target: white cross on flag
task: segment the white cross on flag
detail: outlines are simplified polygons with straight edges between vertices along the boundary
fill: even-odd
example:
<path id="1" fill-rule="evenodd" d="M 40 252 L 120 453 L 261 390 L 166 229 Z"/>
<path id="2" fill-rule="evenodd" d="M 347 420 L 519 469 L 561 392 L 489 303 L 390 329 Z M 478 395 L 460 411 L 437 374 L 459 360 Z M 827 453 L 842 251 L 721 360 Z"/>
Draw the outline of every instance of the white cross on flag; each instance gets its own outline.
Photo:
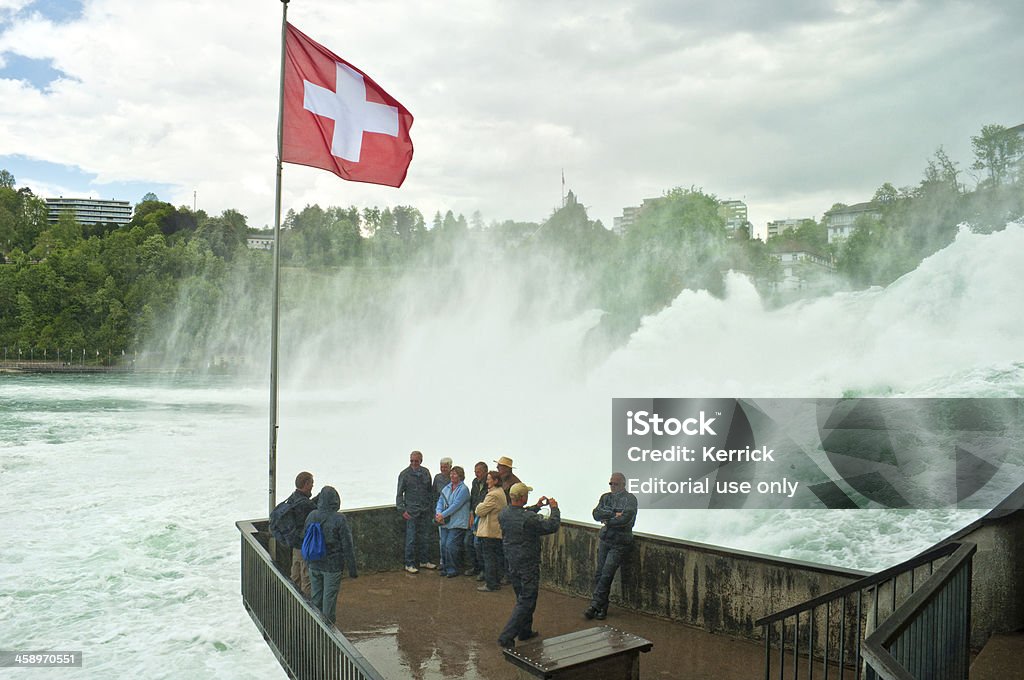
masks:
<path id="1" fill-rule="evenodd" d="M 343 179 L 399 187 L 404 180 L 414 152 L 409 132 L 414 119 L 410 112 L 365 74 L 288 24 L 286 29 L 282 161 L 321 168 L 334 173 Z"/>

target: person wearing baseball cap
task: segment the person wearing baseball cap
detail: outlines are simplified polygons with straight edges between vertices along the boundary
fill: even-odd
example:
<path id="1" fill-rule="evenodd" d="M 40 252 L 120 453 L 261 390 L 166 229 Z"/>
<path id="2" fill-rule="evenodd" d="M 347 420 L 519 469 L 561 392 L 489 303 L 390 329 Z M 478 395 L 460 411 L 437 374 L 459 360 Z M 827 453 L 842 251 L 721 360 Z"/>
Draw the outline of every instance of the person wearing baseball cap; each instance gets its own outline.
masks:
<path id="1" fill-rule="evenodd" d="M 542 536 L 555 533 L 560 527 L 560 514 L 557 501 L 553 498 L 541 497 L 537 505 L 532 508 L 526 508 L 529 494 L 533 489 L 522 482 L 516 482 L 509 487 L 511 502 L 499 515 L 505 554 L 509 564 L 513 589 L 516 595 L 516 602 L 508 622 L 499 636 L 498 643 L 505 648 L 514 647 L 516 639 L 523 641 L 536 637 L 538 633 L 533 627 L 533 617 L 538 598 L 540 569 L 540 541 Z M 550 517 L 546 518 L 536 510 L 545 505 L 550 506 Z"/>

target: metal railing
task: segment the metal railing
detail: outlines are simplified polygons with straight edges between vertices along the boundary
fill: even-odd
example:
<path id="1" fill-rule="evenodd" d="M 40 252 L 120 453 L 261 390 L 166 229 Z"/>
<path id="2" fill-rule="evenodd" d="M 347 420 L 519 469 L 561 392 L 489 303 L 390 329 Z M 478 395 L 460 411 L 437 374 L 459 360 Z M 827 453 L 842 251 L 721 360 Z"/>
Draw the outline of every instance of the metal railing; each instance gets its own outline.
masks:
<path id="1" fill-rule="evenodd" d="M 867 680 L 966 680 L 969 674 L 970 658 L 969 640 L 970 626 L 972 559 L 977 547 L 974 543 L 961 543 L 953 554 L 927 582 L 913 594 L 864 641 L 863 652 L 867 665 Z"/>
<path id="2" fill-rule="evenodd" d="M 256 524 L 266 525 L 266 520 L 236 522 L 241 534 L 241 589 L 244 606 L 288 675 L 299 680 L 337 679 L 352 680 L 385 680 L 354 646 L 305 599 L 288 576 L 283 573 L 257 538 L 259 531 Z"/>
<path id="3" fill-rule="evenodd" d="M 864 650 L 863 644 L 868 632 L 879 629 L 879 622 L 890 618 L 915 595 L 922 583 L 931 581 L 937 562 L 945 560 L 962 546 L 958 542 L 937 547 L 900 564 L 858 580 L 843 587 L 758 620 L 754 624 L 761 626 L 765 647 L 764 678 L 768 680 L 772 677 L 773 645 L 778 651 L 777 677 L 781 680 L 787 677 L 814 679 L 819 672 L 821 678 L 872 678 L 863 668 Z M 787 668 L 787 656 L 791 661 L 791 668 Z"/>

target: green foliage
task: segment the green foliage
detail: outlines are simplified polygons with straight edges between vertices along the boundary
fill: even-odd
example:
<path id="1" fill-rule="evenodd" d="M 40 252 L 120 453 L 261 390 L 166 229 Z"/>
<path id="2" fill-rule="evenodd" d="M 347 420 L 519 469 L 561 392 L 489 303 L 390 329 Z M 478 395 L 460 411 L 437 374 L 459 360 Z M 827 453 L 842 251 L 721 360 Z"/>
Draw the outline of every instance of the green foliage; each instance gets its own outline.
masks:
<path id="1" fill-rule="evenodd" d="M 992 188 L 1020 179 L 1021 158 L 1024 153 L 1024 137 L 1016 130 L 1009 130 L 1001 125 L 984 125 L 980 134 L 972 137 L 972 148 L 976 159 L 971 168 L 986 171 L 987 175 L 986 184 Z"/>
<path id="2" fill-rule="evenodd" d="M 809 220 L 766 244 L 749 237 L 749 230 L 728 234 L 715 197 L 698 189 L 675 188 L 645 203 L 624 235 L 614 234 L 592 219 L 574 193 L 543 222 L 484 222 L 483 215 L 436 211 L 428 225 L 415 206 L 356 208 L 309 206 L 287 214 L 279 239 L 284 267 L 324 283 L 341 271 L 365 299 L 391 300 L 387 292 L 409 268 L 429 267 L 432 276 L 458 278 L 460 263 L 509 259 L 543 265 L 563 278 L 577 294 L 559 302 L 580 309 L 597 307 L 606 313 L 598 330 L 615 339 L 634 330 L 643 316 L 660 311 L 687 289 L 723 294 L 726 271 L 746 272 L 769 299 L 782 274 L 776 253 L 786 248 L 833 259 L 844 280 L 854 287 L 889 284 L 950 243 L 963 223 L 978 231 L 998 230 L 1024 214 L 1024 177 L 1020 174 L 1024 145 L 1017 131 L 987 125 L 973 141 L 976 169 L 987 173 L 973 192 L 961 185 L 959 168 L 940 147 L 928 161 L 919 186 L 898 188 L 886 181 L 872 196 L 876 215 L 860 217 L 847 241 L 828 245 L 826 224 Z M 30 351 L 46 349 L 119 355 L 145 345 L 170 347 L 176 342 L 212 342 L 225 305 L 250 305 L 256 317 L 266 305 L 257 291 L 268 290 L 270 255 L 246 248 L 247 217 L 232 209 L 212 217 L 145 196 L 128 225 L 79 225 L 69 213 L 50 225 L 45 203 L 25 188 L 18 189 L 10 172 L 0 170 L 0 346 Z M 167 329 L 176 309 L 188 309 L 188 314 Z M 542 288 L 548 281 L 524 282 Z"/>

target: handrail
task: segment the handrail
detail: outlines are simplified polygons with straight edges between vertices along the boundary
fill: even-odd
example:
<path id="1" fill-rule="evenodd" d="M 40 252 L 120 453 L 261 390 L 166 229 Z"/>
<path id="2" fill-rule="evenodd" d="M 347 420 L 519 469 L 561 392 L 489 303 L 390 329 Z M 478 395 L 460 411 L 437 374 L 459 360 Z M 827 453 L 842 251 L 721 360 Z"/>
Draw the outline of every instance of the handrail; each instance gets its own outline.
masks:
<path id="1" fill-rule="evenodd" d="M 957 550 L 958 544 L 952 543 L 937 547 L 903 562 L 876 573 L 864 577 L 851 583 L 802 603 L 754 621 L 756 626 L 767 625 L 833 601 L 845 596 L 883 582 L 953 553 Z"/>
<path id="2" fill-rule="evenodd" d="M 764 678 L 768 679 L 772 672 L 772 647 L 778 645 L 778 678 L 784 678 L 787 650 L 791 650 L 792 672 L 796 675 L 803 656 L 812 676 L 814 665 L 820 663 L 826 680 L 831 669 L 843 676 L 843 669 L 853 666 L 855 679 L 861 678 L 865 631 L 879 626 L 885 619 L 880 615 L 885 609 L 890 616 L 919 590 L 917 580 L 930 581 L 936 572 L 947 573 L 940 568 L 936 569 L 935 562 L 954 554 L 962 548 L 959 542 L 947 542 L 898 564 L 827 593 L 757 620 L 755 624 L 762 627 L 765 644 Z M 924 566 L 928 567 L 925 579 L 916 579 L 917 571 Z M 906 586 L 901 599 L 896 596 L 900 581 Z M 883 590 L 888 590 L 884 603 L 880 597 Z M 897 674 L 894 678 L 908 680 Z"/>
<path id="3" fill-rule="evenodd" d="M 977 545 L 968 541 L 958 544 L 951 558 L 944 563 L 922 587 L 918 589 L 869 635 L 863 640 L 863 654 L 866 661 L 890 680 L 915 680 L 916 676 L 906 670 L 900 662 L 889 651 L 892 644 L 916 621 L 921 617 L 927 607 L 941 595 L 946 587 L 965 568 L 970 572 L 970 562 L 977 549 Z M 970 611 L 969 604 L 961 613 L 969 621 Z M 969 658 L 966 638 L 963 648 L 964 659 Z M 970 593 L 969 578 L 967 588 L 968 598 Z"/>
<path id="4" fill-rule="evenodd" d="M 354 680 L 385 680 L 382 676 L 342 633 L 326 620 L 301 593 L 289 577 L 285 575 L 256 537 L 259 530 L 254 526 L 267 520 L 251 520 L 235 522 L 242 536 L 241 586 L 244 605 L 286 673 L 292 678 L 327 678 L 342 677 Z"/>

